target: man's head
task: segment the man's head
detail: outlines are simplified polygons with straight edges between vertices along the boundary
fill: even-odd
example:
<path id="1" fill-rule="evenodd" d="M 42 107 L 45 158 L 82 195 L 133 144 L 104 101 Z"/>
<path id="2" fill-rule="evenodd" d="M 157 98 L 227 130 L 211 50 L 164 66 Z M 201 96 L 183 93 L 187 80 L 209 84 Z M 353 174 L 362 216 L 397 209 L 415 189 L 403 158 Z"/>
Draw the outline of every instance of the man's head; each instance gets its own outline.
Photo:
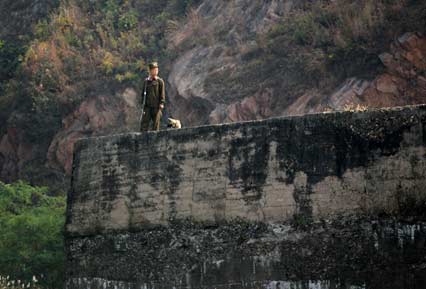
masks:
<path id="1" fill-rule="evenodd" d="M 158 70 L 159 72 L 158 63 L 156 62 L 151 62 L 149 65 L 149 71 L 150 75 L 154 77 L 158 76 Z"/>

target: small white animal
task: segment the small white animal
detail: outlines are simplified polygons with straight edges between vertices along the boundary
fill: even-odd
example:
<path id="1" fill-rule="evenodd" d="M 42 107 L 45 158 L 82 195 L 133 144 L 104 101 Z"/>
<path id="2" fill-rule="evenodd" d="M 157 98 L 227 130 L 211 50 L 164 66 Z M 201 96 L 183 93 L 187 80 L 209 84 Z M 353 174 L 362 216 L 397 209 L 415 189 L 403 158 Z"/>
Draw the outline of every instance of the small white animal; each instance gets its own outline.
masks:
<path id="1" fill-rule="evenodd" d="M 181 124 L 180 120 L 175 119 L 171 118 L 168 118 L 168 128 L 173 128 L 180 129 L 182 127 Z"/>

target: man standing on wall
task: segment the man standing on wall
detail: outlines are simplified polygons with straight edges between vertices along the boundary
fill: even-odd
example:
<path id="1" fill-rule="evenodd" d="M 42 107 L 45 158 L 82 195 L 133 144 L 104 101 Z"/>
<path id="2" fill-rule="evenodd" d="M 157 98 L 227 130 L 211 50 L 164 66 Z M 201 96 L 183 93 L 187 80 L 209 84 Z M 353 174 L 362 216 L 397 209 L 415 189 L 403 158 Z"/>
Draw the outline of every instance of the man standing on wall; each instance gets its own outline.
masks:
<path id="1" fill-rule="evenodd" d="M 159 69 L 157 62 L 153 62 L 149 64 L 149 76 L 143 81 L 141 100 L 142 102 L 141 131 L 148 131 L 150 126 L 150 122 L 153 121 L 153 130 L 158 131 L 160 128 L 160 122 L 165 103 L 165 83 L 163 79 L 158 76 Z"/>

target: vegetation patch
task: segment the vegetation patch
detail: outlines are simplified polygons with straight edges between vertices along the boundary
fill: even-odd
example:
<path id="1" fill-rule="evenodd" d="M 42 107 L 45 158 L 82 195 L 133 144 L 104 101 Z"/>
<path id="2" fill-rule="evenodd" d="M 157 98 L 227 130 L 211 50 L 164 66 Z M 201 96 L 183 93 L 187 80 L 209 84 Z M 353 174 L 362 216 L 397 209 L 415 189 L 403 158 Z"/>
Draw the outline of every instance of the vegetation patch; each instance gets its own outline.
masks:
<path id="1" fill-rule="evenodd" d="M 61 288 L 64 275 L 63 231 L 65 216 L 65 197 L 50 196 L 47 187 L 33 187 L 23 182 L 19 182 L 12 184 L 7 184 L 0 182 L 0 277 L 0 288 L 21 288 L 29 284 L 35 288 Z"/>

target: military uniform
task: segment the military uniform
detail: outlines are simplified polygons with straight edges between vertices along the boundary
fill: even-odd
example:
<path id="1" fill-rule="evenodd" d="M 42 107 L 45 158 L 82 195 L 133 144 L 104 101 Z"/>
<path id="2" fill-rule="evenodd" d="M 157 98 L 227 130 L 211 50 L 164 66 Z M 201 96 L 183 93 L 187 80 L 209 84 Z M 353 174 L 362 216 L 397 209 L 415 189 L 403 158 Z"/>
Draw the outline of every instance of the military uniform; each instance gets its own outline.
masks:
<path id="1" fill-rule="evenodd" d="M 157 76 L 155 79 L 150 76 L 145 79 L 142 88 L 141 102 L 143 103 L 145 88 L 146 90 L 146 98 L 145 103 L 143 109 L 142 121 L 141 126 L 141 131 L 148 131 L 150 122 L 153 121 L 153 130 L 160 130 L 160 122 L 162 115 L 162 109 L 160 109 L 160 104 L 165 104 L 165 83 L 163 79 Z M 150 68 L 155 67 L 156 64 L 150 64 Z"/>

